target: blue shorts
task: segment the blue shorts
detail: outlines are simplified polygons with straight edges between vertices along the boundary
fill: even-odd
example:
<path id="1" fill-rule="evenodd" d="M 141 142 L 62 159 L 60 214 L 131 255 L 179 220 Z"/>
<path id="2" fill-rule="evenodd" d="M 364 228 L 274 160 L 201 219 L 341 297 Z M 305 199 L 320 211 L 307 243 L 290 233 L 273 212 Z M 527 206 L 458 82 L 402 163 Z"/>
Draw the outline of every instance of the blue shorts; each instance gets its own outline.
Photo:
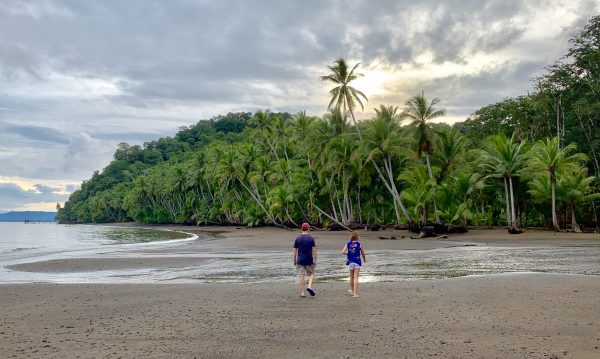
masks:
<path id="1" fill-rule="evenodd" d="M 356 269 L 360 269 L 361 267 L 361 265 L 357 263 L 351 262 L 350 262 L 348 266 L 349 269 L 351 270 Z"/>

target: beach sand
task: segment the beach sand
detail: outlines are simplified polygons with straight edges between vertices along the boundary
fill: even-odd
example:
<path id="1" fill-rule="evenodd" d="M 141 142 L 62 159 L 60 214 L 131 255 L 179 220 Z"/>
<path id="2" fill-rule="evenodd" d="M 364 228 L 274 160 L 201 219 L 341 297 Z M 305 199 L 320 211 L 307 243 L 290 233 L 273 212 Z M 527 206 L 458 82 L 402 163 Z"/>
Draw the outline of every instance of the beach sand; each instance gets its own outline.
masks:
<path id="1" fill-rule="evenodd" d="M 299 298 L 295 282 L 248 284 L 46 284 L 41 283 L 0 285 L 0 358 L 293 358 L 600 358 L 600 276 L 539 273 L 520 273 L 444 279 L 371 283 L 361 284 L 360 299 L 347 295 L 346 283 L 316 283 L 317 297 Z M 129 267 L 178 265 L 173 256 L 198 252 L 289 250 L 296 233 L 272 228 L 248 229 L 211 227 L 207 229 L 225 238 L 219 240 L 187 242 L 152 250 L 157 257 L 140 264 L 129 258 L 89 258 L 49 261 L 20 266 L 20 270 L 57 272 Z M 362 242 L 371 249 L 425 249 L 486 244 L 515 247 L 556 246 L 599 246 L 598 234 L 577 234 L 530 231 L 516 237 L 501 231 L 475 231 L 439 240 L 410 240 L 406 231 L 386 231 L 362 233 Z M 348 235 L 342 232 L 316 232 L 320 250 L 340 250 Z M 197 227 L 168 226 L 172 229 L 198 231 Z M 397 240 L 380 240 L 392 236 Z M 161 252 L 172 257 L 160 257 Z"/>

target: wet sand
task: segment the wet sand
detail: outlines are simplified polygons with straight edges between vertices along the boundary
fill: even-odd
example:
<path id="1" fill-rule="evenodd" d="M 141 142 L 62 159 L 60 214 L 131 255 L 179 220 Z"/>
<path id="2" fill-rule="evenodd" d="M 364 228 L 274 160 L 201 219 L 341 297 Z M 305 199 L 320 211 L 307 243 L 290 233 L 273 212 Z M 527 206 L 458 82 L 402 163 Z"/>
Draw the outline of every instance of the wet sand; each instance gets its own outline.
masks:
<path id="1" fill-rule="evenodd" d="M 36 284 L 0 286 L 0 357 L 7 358 L 118 358 L 375 358 L 600 358 L 599 278 L 590 276 L 547 274 L 514 274 L 424 281 L 364 284 L 360 299 L 346 295 L 346 286 L 339 283 L 316 285 L 317 296 L 302 299 L 296 296 L 295 287 L 287 284 L 117 285 L 64 285 Z"/>
<path id="2" fill-rule="evenodd" d="M 126 257 L 122 258 L 114 257 L 106 258 L 75 258 L 51 260 L 35 262 L 6 266 L 6 268 L 17 271 L 30 272 L 54 273 L 82 272 L 112 270 L 153 268 L 153 269 L 181 267 L 199 265 L 207 262 L 207 258 L 181 257 L 158 257 L 132 258 Z"/>
<path id="3" fill-rule="evenodd" d="M 317 297 L 300 299 L 294 282 L 279 282 L 255 284 L 173 284 L 169 285 L 135 284 L 38 284 L 0 285 L 0 358 L 101 358 L 105 357 L 148 358 L 420 358 L 600 358 L 600 276 L 539 273 L 528 273 L 445 279 L 372 283 L 361 284 L 361 297 L 354 299 L 347 295 L 347 283 L 316 283 Z M 273 228 L 252 229 L 223 227 L 203 228 L 220 236 L 219 240 L 184 242 L 150 250 L 137 247 L 131 251 L 154 257 L 134 258 L 73 258 L 20 265 L 19 270 L 58 272 L 94 270 L 98 267 L 118 269 L 169 266 L 201 259 L 187 256 L 201 251 L 205 253 L 290 250 L 291 242 L 297 233 Z M 492 245 L 519 248 L 541 246 L 566 247 L 600 246 L 600 235 L 529 231 L 514 237 L 503 231 L 475 231 L 439 240 L 411 240 L 407 231 L 387 231 L 360 233 L 365 247 L 372 249 L 430 249 L 463 246 Z M 340 250 L 348 235 L 343 232 L 315 232 L 320 250 Z M 197 231 L 198 227 L 166 226 L 171 229 Z"/>

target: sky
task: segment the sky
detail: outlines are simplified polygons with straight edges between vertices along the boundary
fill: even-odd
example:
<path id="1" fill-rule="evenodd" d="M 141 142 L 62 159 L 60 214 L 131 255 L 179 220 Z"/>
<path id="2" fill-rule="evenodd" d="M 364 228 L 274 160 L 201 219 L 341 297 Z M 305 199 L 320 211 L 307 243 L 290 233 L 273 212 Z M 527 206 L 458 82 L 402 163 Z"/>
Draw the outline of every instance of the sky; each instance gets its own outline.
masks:
<path id="1" fill-rule="evenodd" d="M 15 210 L 53 210 L 97 170 L 102 170 L 110 161 L 118 143 L 138 144 L 174 134 L 181 128 L 226 112 L 269 110 L 295 113 L 301 110 L 320 116 L 327 110 L 329 85 L 320 81 L 319 76 L 327 73 L 327 66 L 340 56 L 352 65 L 361 62 L 359 69 L 365 76 L 354 84 L 370 98 L 359 118 L 368 118 L 380 104 L 403 106 L 407 99 L 423 90 L 427 98 L 438 97 L 448 114 L 440 120 L 450 123 L 463 120 L 479 108 L 513 96 L 523 95 L 532 89 L 531 79 L 565 54 L 569 37 L 581 30 L 591 16 L 599 14 L 600 0 L 589 1 L 559 0 L 536 1 L 496 0 L 427 1 L 383 0 L 364 1 L 288 0 L 177 0 L 169 1 L 107 0 L 99 1 L 1 0 L 0 5 L 0 212 Z"/>

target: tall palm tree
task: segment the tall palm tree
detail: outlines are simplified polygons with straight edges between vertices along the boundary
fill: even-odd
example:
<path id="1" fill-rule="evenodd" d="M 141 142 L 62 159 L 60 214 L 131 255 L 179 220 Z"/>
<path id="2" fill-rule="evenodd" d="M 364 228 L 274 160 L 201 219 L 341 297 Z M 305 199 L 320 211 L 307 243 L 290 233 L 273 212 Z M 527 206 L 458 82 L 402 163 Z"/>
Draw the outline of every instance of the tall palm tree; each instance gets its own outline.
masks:
<path id="1" fill-rule="evenodd" d="M 416 138 L 417 148 L 417 153 L 425 155 L 429 177 L 433 180 L 433 174 L 431 166 L 430 156 L 432 144 L 433 133 L 430 122 L 434 119 L 445 115 L 445 109 L 437 109 L 433 107 L 441 101 L 437 98 L 435 98 L 429 102 L 424 96 L 424 91 L 419 95 L 415 95 L 406 102 L 407 109 L 403 112 L 402 117 L 411 121 L 409 125 L 412 129 Z M 435 197 L 433 200 L 436 214 L 436 222 L 440 223 Z"/>
<path id="2" fill-rule="evenodd" d="M 385 106 L 381 105 L 379 109 L 375 109 L 376 113 L 375 119 L 369 122 L 363 142 L 363 145 L 368 152 L 367 161 L 371 162 L 377 173 L 394 200 L 394 206 L 396 213 L 397 221 L 399 221 L 398 206 L 407 220 L 408 224 L 412 226 L 414 221 L 404 205 L 395 182 L 396 177 L 394 173 L 393 162 L 392 160 L 400 157 L 403 147 L 403 141 L 398 120 L 398 108 L 393 106 Z"/>
<path id="3" fill-rule="evenodd" d="M 576 146 L 573 142 L 564 148 L 560 148 L 559 139 L 556 137 L 543 141 L 537 141 L 530 151 L 530 169 L 544 173 L 548 175 L 550 179 L 551 187 L 552 215 L 553 226 L 556 231 L 561 230 L 556 215 L 556 196 L 557 178 L 560 174 L 567 173 L 573 173 L 577 171 L 582 163 L 587 160 L 587 156 L 582 153 L 572 153 L 576 150 Z"/>
<path id="4" fill-rule="evenodd" d="M 353 81 L 364 75 L 355 72 L 360 63 L 355 64 L 348 72 L 349 68 L 343 58 L 334 61 L 334 66 L 327 66 L 331 72 L 329 75 L 321 76 L 321 80 L 334 83 L 337 86 L 333 88 L 329 92 L 332 97 L 328 107 L 330 110 L 332 107 L 341 111 L 343 108 L 343 113 L 350 112 L 356 131 L 361 142 L 365 143 L 360 128 L 357 123 L 353 111 L 357 104 L 364 110 L 364 106 L 361 99 L 368 101 L 367 97 L 359 90 L 349 85 Z M 369 156 L 369 160 L 376 170 L 380 179 L 382 180 L 386 188 L 392 196 L 395 208 L 400 207 L 409 225 L 413 226 L 414 222 L 408 211 L 406 210 L 399 193 L 395 186 L 394 179 L 391 175 L 392 169 L 388 169 L 385 175 L 373 156 Z M 381 106 L 380 111 L 382 111 L 380 116 L 389 115 L 387 121 L 393 127 L 398 127 L 397 120 L 397 108 Z M 393 109 L 393 114 L 390 114 L 385 111 Z M 399 222 L 399 217 L 397 214 L 397 219 Z"/>
<path id="5" fill-rule="evenodd" d="M 526 141 L 518 142 L 514 134 L 509 140 L 503 133 L 489 138 L 485 144 L 485 149 L 480 152 L 480 164 L 484 171 L 488 173 L 490 177 L 501 178 L 504 184 L 507 219 L 507 224 L 512 231 L 517 231 L 515 206 L 513 186 L 513 177 L 518 176 L 525 166 L 525 162 L 527 158 L 524 148 Z"/>
<path id="6" fill-rule="evenodd" d="M 343 58 L 336 59 L 333 65 L 328 67 L 330 74 L 319 77 L 321 80 L 333 83 L 336 86 L 328 92 L 332 97 L 327 109 L 337 108 L 343 111 L 344 116 L 349 111 L 358 133 L 360 133 L 360 129 L 357 125 L 354 113 L 354 110 L 357 104 L 364 110 L 364 106 L 361 99 L 368 100 L 365 94 L 349 84 L 353 81 L 365 75 L 355 72 L 360 64 L 359 62 L 350 69 Z"/>

